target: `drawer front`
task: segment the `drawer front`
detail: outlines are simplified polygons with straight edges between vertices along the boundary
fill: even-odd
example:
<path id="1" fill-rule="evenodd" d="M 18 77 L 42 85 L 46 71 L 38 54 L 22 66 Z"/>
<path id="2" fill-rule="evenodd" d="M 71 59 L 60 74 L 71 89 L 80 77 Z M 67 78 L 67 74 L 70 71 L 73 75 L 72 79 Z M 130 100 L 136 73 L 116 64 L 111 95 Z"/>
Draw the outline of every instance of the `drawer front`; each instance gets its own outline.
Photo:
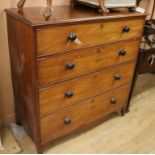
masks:
<path id="1" fill-rule="evenodd" d="M 143 18 L 131 18 L 129 19 L 122 19 L 97 23 L 83 24 L 66 26 L 62 26 L 45 29 L 38 29 L 37 32 L 37 48 L 38 56 L 40 56 L 57 53 L 63 52 L 67 50 L 76 49 L 82 47 L 108 42 L 115 41 L 123 39 L 127 39 L 133 37 L 139 36 L 142 34 L 143 24 L 144 21 Z M 75 37 L 77 37 L 76 42 L 75 44 Z M 69 39 L 71 40 L 73 41 L 69 41 Z"/>
<path id="2" fill-rule="evenodd" d="M 99 69 L 107 67 L 125 62 L 134 59 L 137 55 L 138 54 L 139 40 L 134 40 L 136 41 L 121 42 L 112 44 L 107 46 L 90 49 L 82 51 L 77 51 L 73 53 L 69 54 L 65 54 L 47 59 L 43 59 L 39 61 L 38 66 L 39 64 L 39 85 L 42 86 L 46 85 L 53 82 L 60 81 L 74 77 L 80 75 L 89 73 Z"/>
<path id="3" fill-rule="evenodd" d="M 118 87 L 132 80 L 133 75 L 135 66 L 135 61 L 131 61 L 131 62 L 121 65 L 110 68 L 103 71 L 97 72 L 93 74 L 72 80 L 56 85 L 55 85 L 50 88 L 48 88 L 40 90 L 40 110 L 41 116 L 43 116 L 47 115 L 47 114 L 69 106 L 86 99 L 88 99 L 92 97 L 114 88 Z"/>
<path id="4" fill-rule="evenodd" d="M 75 105 L 68 108 L 57 113 L 54 113 L 45 118 L 41 119 L 41 131 L 42 141 L 43 143 L 48 141 L 62 136 L 75 130 L 76 129 L 83 127 L 91 122 L 96 120 L 108 113 L 115 111 L 119 109 L 127 104 L 130 88 L 130 85 L 126 85 L 122 87 L 109 92 L 98 96 L 94 98 Z"/>

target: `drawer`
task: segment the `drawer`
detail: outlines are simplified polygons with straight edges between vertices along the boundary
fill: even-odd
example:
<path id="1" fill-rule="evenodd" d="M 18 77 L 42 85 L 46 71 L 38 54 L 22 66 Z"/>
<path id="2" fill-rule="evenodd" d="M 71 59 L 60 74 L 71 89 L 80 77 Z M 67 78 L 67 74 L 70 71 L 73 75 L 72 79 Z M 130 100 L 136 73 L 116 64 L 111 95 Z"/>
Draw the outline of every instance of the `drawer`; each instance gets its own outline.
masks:
<path id="1" fill-rule="evenodd" d="M 83 100 L 85 100 L 102 93 L 111 89 L 117 88 L 118 87 L 131 81 L 133 76 L 135 65 L 135 61 L 131 61 L 131 62 L 117 66 L 98 72 L 94 73 L 93 74 L 65 82 L 60 84 L 54 85 L 50 88 L 42 89 L 39 91 L 40 105 L 40 111 L 41 117 L 58 110 L 72 105 Z"/>
<path id="2" fill-rule="evenodd" d="M 42 142 L 44 143 L 48 141 L 65 135 L 75 130 L 76 129 L 83 127 L 93 121 L 109 113 L 117 110 L 121 108 L 122 107 L 124 107 L 127 102 L 129 94 L 130 89 L 130 85 L 126 85 L 122 87 L 106 93 L 98 96 L 89 100 L 83 102 L 70 107 L 58 112 L 59 113 L 54 113 L 50 115 L 47 117 L 41 119 L 41 130 Z"/>
<path id="3" fill-rule="evenodd" d="M 40 86 L 44 86 L 50 83 L 58 81 L 62 81 L 76 76 L 89 73 L 100 69 L 103 68 L 122 63 L 133 59 L 137 56 L 138 52 L 139 44 L 139 40 L 136 40 L 132 41 L 127 41 L 111 44 L 107 46 L 100 47 L 81 51 L 81 50 L 68 54 L 62 54 L 62 55 L 46 59 L 41 59 L 38 64 L 39 66 L 39 84 Z"/>
<path id="4" fill-rule="evenodd" d="M 122 19 L 97 23 L 93 23 L 83 24 L 73 25 L 54 27 L 43 29 L 38 29 L 36 33 L 37 33 L 37 50 L 38 56 L 42 56 L 51 54 L 58 53 L 73 49 L 77 49 L 81 47 L 84 47 L 107 42 L 115 41 L 123 39 L 127 39 L 133 37 L 139 36 L 142 34 L 143 26 L 144 21 L 143 18 L 132 18 L 128 19 Z M 75 44 L 75 38 L 77 38 Z M 69 39 L 71 40 L 73 41 L 69 41 Z"/>

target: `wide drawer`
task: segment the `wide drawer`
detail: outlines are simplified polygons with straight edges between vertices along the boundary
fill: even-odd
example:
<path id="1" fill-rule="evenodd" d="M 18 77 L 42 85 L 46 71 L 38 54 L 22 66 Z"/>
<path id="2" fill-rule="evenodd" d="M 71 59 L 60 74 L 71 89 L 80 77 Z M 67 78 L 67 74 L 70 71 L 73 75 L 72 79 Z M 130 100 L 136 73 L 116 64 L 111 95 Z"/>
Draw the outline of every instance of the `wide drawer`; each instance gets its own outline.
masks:
<path id="1" fill-rule="evenodd" d="M 81 50 L 68 54 L 62 54 L 62 55 L 46 59 L 43 59 L 39 60 L 38 64 L 39 68 L 39 85 L 42 86 L 46 85 L 53 82 L 60 81 L 74 77 L 80 75 L 89 73 L 100 69 L 103 68 L 118 64 L 134 59 L 137 55 L 138 54 L 139 40 L 136 40 L 132 41 L 127 41 L 116 43 L 101 47 L 85 50 L 81 51 Z"/>
<path id="2" fill-rule="evenodd" d="M 80 24 L 74 25 L 63 26 L 47 28 L 45 29 L 38 29 L 36 33 L 37 33 L 37 50 L 38 56 L 48 55 L 51 54 L 63 52 L 67 50 L 76 49 L 82 47 L 108 42 L 115 41 L 123 39 L 133 38 L 142 34 L 143 26 L 143 22 L 144 22 L 143 18 L 131 18 L 127 19 L 122 19 L 97 23 Z M 76 40 L 79 43 L 75 43 L 75 37 L 77 37 L 80 42 Z M 69 41 L 69 39 L 71 40 L 73 41 Z"/>
<path id="3" fill-rule="evenodd" d="M 40 110 L 41 117 L 47 115 L 47 114 L 64 108 L 86 99 L 88 99 L 92 97 L 114 88 L 118 87 L 131 81 L 133 76 L 135 65 L 135 61 L 131 61 L 131 62 L 117 66 L 101 71 L 92 74 L 87 76 L 83 76 L 82 78 L 79 78 L 65 82 L 60 84 L 54 85 L 49 88 L 39 90 Z"/>
<path id="4" fill-rule="evenodd" d="M 52 114 L 45 118 L 41 119 L 41 131 L 42 143 L 44 143 L 48 141 L 59 137 L 69 133 L 75 130 L 76 129 L 83 127 L 93 121 L 109 113 L 119 109 L 127 104 L 130 89 L 130 85 L 126 85 L 122 87 L 109 92 L 98 96 L 89 100 L 83 102 L 70 107 L 62 111 L 57 112 Z"/>

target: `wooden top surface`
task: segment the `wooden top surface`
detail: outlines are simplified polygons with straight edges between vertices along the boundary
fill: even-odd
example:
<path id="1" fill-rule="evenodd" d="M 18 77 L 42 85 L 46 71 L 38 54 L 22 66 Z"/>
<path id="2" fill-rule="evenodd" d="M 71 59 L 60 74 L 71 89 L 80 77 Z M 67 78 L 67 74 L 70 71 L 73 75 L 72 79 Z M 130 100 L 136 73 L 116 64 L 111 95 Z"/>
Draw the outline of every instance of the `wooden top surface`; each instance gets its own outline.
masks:
<path id="1" fill-rule="evenodd" d="M 18 13 L 18 9 L 15 8 L 7 9 L 6 10 L 7 13 L 32 26 L 54 25 L 60 24 L 71 23 L 87 21 L 89 21 L 104 20 L 120 18 L 131 17 L 146 16 L 146 14 L 143 14 L 135 12 L 130 12 L 126 9 L 118 9 L 112 12 L 107 14 L 108 15 L 103 15 L 97 12 L 93 12 L 92 9 L 87 8 L 89 7 L 84 7 L 80 6 L 80 7 L 73 8 L 69 6 L 57 6 L 53 7 L 53 14 L 49 21 L 45 21 L 44 17 L 41 14 L 42 7 L 34 7 L 24 8 L 22 13 Z"/>

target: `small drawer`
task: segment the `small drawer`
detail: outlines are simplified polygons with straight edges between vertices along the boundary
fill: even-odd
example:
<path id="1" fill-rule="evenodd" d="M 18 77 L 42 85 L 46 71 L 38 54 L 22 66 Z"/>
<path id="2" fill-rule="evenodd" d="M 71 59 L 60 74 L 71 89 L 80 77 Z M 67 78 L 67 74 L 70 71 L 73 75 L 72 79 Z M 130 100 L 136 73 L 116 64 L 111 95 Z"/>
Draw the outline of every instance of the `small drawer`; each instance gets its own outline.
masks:
<path id="1" fill-rule="evenodd" d="M 62 54 L 62 55 L 46 59 L 43 59 L 39 60 L 38 64 L 39 68 L 39 85 L 41 86 L 45 86 L 49 84 L 57 81 L 61 81 L 80 75 L 90 73 L 97 70 L 104 68 L 122 63 L 133 59 L 137 57 L 140 40 L 135 40 L 133 41 L 127 41 L 111 44 L 107 46 L 99 47 L 81 51 L 81 50 L 68 54 Z"/>
<path id="2" fill-rule="evenodd" d="M 101 71 L 85 76 L 59 84 L 53 86 L 49 88 L 41 89 L 39 92 L 40 107 L 40 111 L 41 117 L 45 116 L 50 113 L 70 106 L 74 104 L 90 98 L 97 95 L 105 92 L 106 91 L 111 90 L 118 87 L 131 81 L 133 76 L 135 65 L 135 61 L 131 61 L 131 62 L 117 66 Z"/>
<path id="3" fill-rule="evenodd" d="M 66 109 L 50 115 L 46 117 L 41 119 L 41 131 L 42 143 L 48 142 L 49 140 L 57 138 L 69 133 L 90 123 L 102 117 L 107 114 L 122 108 L 123 107 L 127 104 L 127 102 L 130 90 L 130 85 L 126 85 L 122 87 L 106 93 L 98 96 L 89 100 L 83 102 L 70 107 Z"/>
<path id="4" fill-rule="evenodd" d="M 58 53 L 74 49 L 77 49 L 83 47 L 95 45 L 124 39 L 135 38 L 133 37 L 141 36 L 143 28 L 143 22 L 144 22 L 143 18 L 132 18 L 128 19 L 124 19 L 95 23 L 81 24 L 75 25 L 61 26 L 57 27 L 42 29 L 38 29 L 36 33 L 37 35 L 37 50 L 38 56 L 42 56 L 51 54 Z"/>

